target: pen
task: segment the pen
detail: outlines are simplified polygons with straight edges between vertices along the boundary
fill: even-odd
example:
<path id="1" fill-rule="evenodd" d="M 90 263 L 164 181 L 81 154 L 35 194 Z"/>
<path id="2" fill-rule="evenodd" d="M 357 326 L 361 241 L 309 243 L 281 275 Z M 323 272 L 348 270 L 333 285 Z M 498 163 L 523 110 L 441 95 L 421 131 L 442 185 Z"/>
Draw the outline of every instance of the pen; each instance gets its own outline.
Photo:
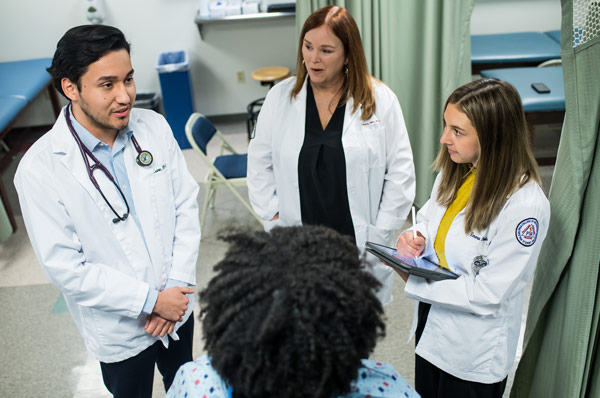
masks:
<path id="1" fill-rule="evenodd" d="M 412 218 L 412 225 L 413 239 L 416 239 L 417 237 L 416 225 L 415 206 L 412 206 L 411 212 Z"/>

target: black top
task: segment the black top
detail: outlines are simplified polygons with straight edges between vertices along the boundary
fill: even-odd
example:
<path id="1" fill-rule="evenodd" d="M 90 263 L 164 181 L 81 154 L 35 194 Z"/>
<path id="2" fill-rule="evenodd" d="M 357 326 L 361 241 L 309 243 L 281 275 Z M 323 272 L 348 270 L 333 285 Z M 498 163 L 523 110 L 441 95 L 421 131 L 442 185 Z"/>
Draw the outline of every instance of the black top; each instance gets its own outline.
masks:
<path id="1" fill-rule="evenodd" d="M 330 227 L 341 233 L 354 237 L 354 229 L 349 207 L 346 179 L 346 170 L 344 152 L 341 139 L 345 112 L 345 105 L 337 107 L 325 129 L 322 128 L 310 81 L 307 81 L 307 94 L 305 128 L 305 139 L 299 155 L 298 168 L 298 177 L 302 220 L 303 224 L 321 225 Z"/>

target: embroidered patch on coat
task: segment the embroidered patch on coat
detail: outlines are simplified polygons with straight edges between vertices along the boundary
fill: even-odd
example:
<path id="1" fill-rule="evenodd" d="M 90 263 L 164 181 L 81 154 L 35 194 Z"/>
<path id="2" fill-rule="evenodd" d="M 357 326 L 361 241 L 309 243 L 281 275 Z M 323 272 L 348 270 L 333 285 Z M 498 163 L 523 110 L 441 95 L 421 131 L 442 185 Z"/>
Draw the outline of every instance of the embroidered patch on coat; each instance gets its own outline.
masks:
<path id="1" fill-rule="evenodd" d="M 517 227 L 515 232 L 516 238 L 520 244 L 527 247 L 532 246 L 535 242 L 537 238 L 538 230 L 538 223 L 537 219 L 533 218 L 529 218 L 520 222 Z"/>

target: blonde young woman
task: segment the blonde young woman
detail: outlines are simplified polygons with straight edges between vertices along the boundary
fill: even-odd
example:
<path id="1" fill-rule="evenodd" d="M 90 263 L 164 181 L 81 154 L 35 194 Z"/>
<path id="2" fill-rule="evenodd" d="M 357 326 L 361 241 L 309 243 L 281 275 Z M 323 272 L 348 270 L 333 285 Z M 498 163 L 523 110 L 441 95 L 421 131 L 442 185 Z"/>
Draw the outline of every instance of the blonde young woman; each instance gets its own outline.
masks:
<path id="1" fill-rule="evenodd" d="M 268 93 L 258 119 L 254 138 L 250 143 L 248 157 L 248 187 L 251 204 L 262 219 L 267 231 L 274 226 L 289 226 L 307 224 L 327 226 L 352 237 L 362 251 L 367 240 L 389 245 L 393 244 L 394 232 L 401 227 L 413 201 L 415 189 L 412 153 L 401 109 L 396 96 L 389 88 L 369 75 L 359 32 L 354 19 L 343 7 L 327 6 L 316 11 L 308 17 L 301 32 L 297 60 L 297 74 L 273 87 Z M 384 304 L 391 300 L 393 271 L 369 255 L 368 260 L 373 266 L 372 271 L 383 286 L 377 295 Z"/>
<path id="2" fill-rule="evenodd" d="M 418 213 L 417 238 L 410 231 L 400 235 L 397 245 L 398 252 L 406 256 L 425 256 L 460 275 L 458 279 L 435 282 L 404 274 L 406 296 L 419 301 L 416 311 L 416 390 L 424 397 L 502 397 L 508 374 L 514 362 L 521 322 L 523 290 L 533 274 L 540 249 L 547 232 L 550 216 L 549 204 L 541 188 L 537 165 L 530 149 L 525 119 L 519 95 L 510 84 L 494 79 L 482 79 L 457 88 L 447 100 L 444 112 L 444 128 L 441 140 L 442 146 L 434 165 L 438 175 L 429 200 Z"/>

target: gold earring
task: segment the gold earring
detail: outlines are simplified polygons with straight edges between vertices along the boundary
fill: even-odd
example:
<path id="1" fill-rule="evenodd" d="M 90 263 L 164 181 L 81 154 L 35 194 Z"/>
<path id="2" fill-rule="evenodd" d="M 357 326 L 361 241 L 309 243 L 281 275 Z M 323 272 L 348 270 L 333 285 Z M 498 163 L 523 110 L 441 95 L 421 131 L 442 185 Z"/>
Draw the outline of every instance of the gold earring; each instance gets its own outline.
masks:
<path id="1" fill-rule="evenodd" d="M 347 77 L 348 74 L 348 70 L 349 71 L 348 65 L 345 65 L 345 71 L 344 71 Z"/>

